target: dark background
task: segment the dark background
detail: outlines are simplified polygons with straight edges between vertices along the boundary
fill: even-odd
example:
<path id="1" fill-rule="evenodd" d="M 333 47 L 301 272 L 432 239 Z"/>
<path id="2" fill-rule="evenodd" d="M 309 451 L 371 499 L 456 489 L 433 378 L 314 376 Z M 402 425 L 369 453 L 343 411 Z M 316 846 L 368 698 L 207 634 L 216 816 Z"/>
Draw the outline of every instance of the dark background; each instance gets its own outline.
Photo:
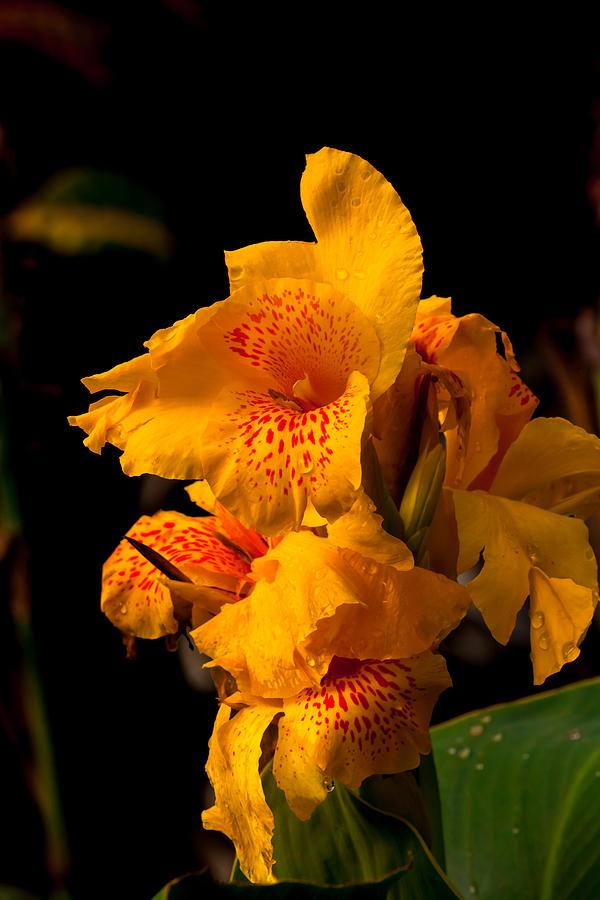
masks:
<path id="1" fill-rule="evenodd" d="M 215 848 L 201 831 L 200 812 L 206 801 L 204 765 L 216 705 L 213 696 L 193 690 L 183 673 L 178 654 L 168 654 L 161 642 L 139 644 L 137 662 L 126 661 L 118 633 L 99 611 L 100 566 L 138 514 L 171 505 L 189 511 L 182 489 L 122 475 L 113 447 L 92 456 L 65 417 L 86 409 L 89 397 L 78 380 L 136 355 L 153 331 L 227 295 L 223 250 L 267 239 L 311 239 L 297 190 L 306 154 L 327 144 L 361 154 L 387 176 L 410 210 L 424 244 L 425 295 L 453 296 L 455 313 L 481 312 L 508 331 L 544 415 L 568 413 L 539 335 L 552 335 L 565 359 L 584 372 L 572 333 L 578 310 L 596 306 L 598 234 L 589 186 L 596 173 L 595 120 L 599 91 L 594 22 L 561 19 L 536 21 L 432 12 L 386 14 L 371 3 L 350 16 L 347 7 L 243 7 L 178 0 L 140 3 L 101 2 L 61 6 L 96 23 L 97 47 L 74 54 L 24 30 L 20 37 L 5 27 L 4 12 L 28 3 L 0 3 L 1 213 L 7 215 L 58 170 L 87 164 L 123 175 L 159 198 L 176 250 L 169 261 L 116 249 L 89 256 L 62 257 L 41 246 L 3 241 L 3 311 L 12 324 L 1 362 L 12 464 L 24 524 L 36 646 L 52 732 L 72 859 L 67 885 L 74 898 L 124 897 L 147 900 L 169 879 L 205 864 Z M 487 639 L 474 618 L 447 652 L 458 685 L 442 698 L 437 719 L 532 692 L 528 651 L 520 637 L 504 652 Z M 5 738 L 0 782 L 7 829 L 0 854 L 0 879 L 47 897 L 51 888 L 45 868 L 41 822 L 20 771 L 23 742 Z M 599 673 L 597 632 L 592 631 L 580 660 L 545 687 Z M 7 675 L 3 682 L 8 696 L 18 675 L 19 653 L 5 612 Z"/>

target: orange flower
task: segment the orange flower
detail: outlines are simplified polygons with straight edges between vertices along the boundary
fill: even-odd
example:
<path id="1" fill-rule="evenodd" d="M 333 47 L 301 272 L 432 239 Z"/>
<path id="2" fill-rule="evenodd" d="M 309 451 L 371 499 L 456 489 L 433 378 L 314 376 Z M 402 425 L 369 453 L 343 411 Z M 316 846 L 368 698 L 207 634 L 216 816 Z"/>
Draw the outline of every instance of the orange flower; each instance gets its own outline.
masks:
<path id="1" fill-rule="evenodd" d="M 310 157 L 302 181 L 302 199 L 317 238 L 317 244 L 290 242 L 255 245 L 229 255 L 231 279 L 237 288 L 231 297 L 158 332 L 146 344 L 149 352 L 103 374 L 83 379 L 89 390 L 118 390 L 126 393 L 106 397 L 91 406 L 89 412 L 69 419 L 88 433 L 85 443 L 97 453 L 107 440 L 123 450 L 122 467 L 130 475 L 149 472 L 171 478 L 205 478 L 220 501 L 247 526 L 254 525 L 264 534 L 278 534 L 300 526 L 308 506 L 332 522 L 351 507 L 361 483 L 360 446 L 370 430 L 368 418 L 371 402 L 393 382 L 400 369 L 416 312 L 422 273 L 420 241 L 408 213 L 395 191 L 376 170 L 357 156 L 326 148 Z"/>

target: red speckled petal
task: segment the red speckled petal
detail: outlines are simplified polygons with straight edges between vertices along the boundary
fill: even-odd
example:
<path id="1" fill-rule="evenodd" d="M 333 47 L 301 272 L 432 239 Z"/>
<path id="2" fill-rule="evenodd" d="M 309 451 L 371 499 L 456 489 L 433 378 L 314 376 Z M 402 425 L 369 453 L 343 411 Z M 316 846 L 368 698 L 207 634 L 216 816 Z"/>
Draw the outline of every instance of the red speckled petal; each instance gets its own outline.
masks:
<path id="1" fill-rule="evenodd" d="M 427 315 L 437 297 L 425 303 L 421 304 L 412 338 L 420 355 L 428 362 L 437 364 L 453 371 L 469 389 L 471 394 L 471 417 L 469 437 L 465 455 L 462 447 L 454 445 L 462 440 L 457 430 L 446 430 L 447 454 L 446 484 L 451 487 L 478 489 L 488 489 L 507 449 L 531 417 L 538 402 L 516 373 L 517 364 L 509 351 L 506 359 L 497 352 L 496 337 L 503 332 L 481 315 L 474 314 L 457 318 L 438 309 L 435 315 Z M 508 339 L 503 342 L 506 348 Z"/>
<path id="2" fill-rule="evenodd" d="M 312 405 L 321 406 L 342 395 L 350 372 L 361 371 L 371 383 L 379 368 L 380 346 L 373 326 L 360 310 L 346 297 L 328 284 L 283 278 L 248 285 L 235 293 L 203 328 L 201 338 L 208 351 L 219 358 L 224 367 L 236 373 L 251 386 L 263 384 L 293 399 L 295 386 L 308 377 L 312 393 Z"/>
<path id="3" fill-rule="evenodd" d="M 335 779 L 355 789 L 371 774 L 392 774 L 417 767 L 421 754 L 430 751 L 429 726 L 432 709 L 440 693 L 451 684 L 443 658 L 431 652 L 409 659 L 375 660 L 334 658 L 327 674 L 319 687 L 305 689 L 295 697 L 284 701 L 284 715 L 279 722 L 279 734 L 273 765 L 273 773 L 291 808 L 301 820 L 309 818 L 316 805 L 322 802 Z"/>
<path id="4" fill-rule="evenodd" d="M 324 406 L 306 411 L 293 411 L 286 402 L 255 391 L 228 393 L 221 395 L 221 417 L 204 434 L 204 462 L 206 479 L 225 507 L 247 526 L 255 524 L 262 534 L 275 535 L 300 526 L 309 496 L 319 514 L 332 522 L 351 507 L 361 480 L 360 451 L 369 400 L 369 387 L 365 375 L 353 371 L 341 396 Z"/>
<path id="5" fill-rule="evenodd" d="M 145 516 L 139 519 L 127 534 L 160 553 L 196 584 L 207 584 L 234 591 L 246 580 L 250 569 L 249 563 L 214 537 L 219 523 L 215 517 L 193 518 L 174 512 L 161 511 L 151 517 Z M 101 607 L 110 620 L 122 631 L 142 638 L 154 638 L 178 631 L 178 624 L 173 615 L 173 604 L 166 577 L 124 539 L 103 566 Z"/>

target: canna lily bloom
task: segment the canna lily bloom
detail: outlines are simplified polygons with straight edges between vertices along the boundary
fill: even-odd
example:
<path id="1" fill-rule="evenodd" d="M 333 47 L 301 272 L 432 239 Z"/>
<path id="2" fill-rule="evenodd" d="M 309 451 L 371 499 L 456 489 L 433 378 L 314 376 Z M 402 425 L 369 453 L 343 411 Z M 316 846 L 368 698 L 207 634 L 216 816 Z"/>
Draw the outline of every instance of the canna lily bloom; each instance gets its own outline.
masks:
<path id="1" fill-rule="evenodd" d="M 465 388 L 469 403 L 469 425 L 466 435 L 458 428 L 446 429 L 447 457 L 445 485 L 454 488 L 487 489 L 505 452 L 534 413 L 538 401 L 518 375 L 519 368 L 508 336 L 487 319 L 477 313 L 456 318 L 451 312 L 449 299 L 433 297 L 419 303 L 412 341 L 422 360 L 443 369 Z M 442 407 L 447 410 L 457 392 L 456 385 L 452 396 L 448 392 L 448 377 L 439 379 Z"/>
<path id="2" fill-rule="evenodd" d="M 233 292 L 227 300 L 218 302 L 155 334 L 146 344 L 149 352 L 102 374 L 83 379 L 89 390 L 121 390 L 91 405 L 89 412 L 69 419 L 87 432 L 86 445 L 97 453 L 107 441 L 122 449 L 121 464 L 127 474 L 153 473 L 169 478 L 206 479 L 219 501 L 247 526 L 255 525 L 262 534 L 275 535 L 299 528 L 308 507 L 332 523 L 351 507 L 361 483 L 361 445 L 368 436 L 371 403 L 391 385 L 399 372 L 414 321 L 422 278 L 421 245 L 411 218 L 392 186 L 369 163 L 351 154 L 326 148 L 309 157 L 301 186 L 302 201 L 317 239 L 317 243 L 279 242 L 255 245 L 227 255 Z"/>
<path id="3" fill-rule="evenodd" d="M 123 539 L 103 566 L 101 607 L 111 622 L 126 635 L 144 638 L 155 638 L 180 633 L 186 624 L 197 626 L 219 610 L 224 603 L 234 602 L 250 590 L 252 585 L 251 563 L 267 551 L 267 542 L 253 530 L 246 529 L 216 503 L 215 515 L 204 517 L 190 517 L 174 511 L 160 511 L 152 516 L 142 516 L 126 534 L 130 538 L 157 554 L 160 569 L 130 541 Z"/>
<path id="4" fill-rule="evenodd" d="M 440 693 L 451 684 L 442 656 L 429 652 L 407 659 L 346 658 L 334 656 L 320 682 L 284 699 L 255 697 L 239 693 L 231 695 L 219 708 L 209 748 L 207 771 L 215 791 L 215 805 L 203 813 L 204 827 L 225 832 L 234 842 L 242 871 L 252 882 L 272 882 L 274 817 L 265 799 L 259 771 L 261 742 L 269 726 L 276 722 L 278 732 L 273 761 L 273 774 L 291 809 L 302 820 L 308 819 L 317 805 L 325 800 L 337 781 L 355 789 L 372 773 L 398 773 L 418 766 L 421 754 L 430 752 L 429 725 L 432 709 Z"/>

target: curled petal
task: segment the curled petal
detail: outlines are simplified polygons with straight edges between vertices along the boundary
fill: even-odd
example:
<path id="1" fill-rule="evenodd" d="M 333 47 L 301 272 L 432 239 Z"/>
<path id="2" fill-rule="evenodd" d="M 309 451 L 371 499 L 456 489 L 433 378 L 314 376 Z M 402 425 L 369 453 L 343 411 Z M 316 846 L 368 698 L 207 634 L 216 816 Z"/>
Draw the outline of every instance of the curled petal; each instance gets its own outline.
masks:
<path id="1" fill-rule="evenodd" d="M 508 450 L 500 465 L 490 489 L 492 493 L 561 513 L 570 513 L 586 518 L 596 509 L 600 498 L 600 439 L 562 418 L 538 418 L 528 423 Z"/>
<path id="2" fill-rule="evenodd" d="M 422 754 L 430 751 L 429 723 L 433 707 L 440 693 L 451 684 L 443 659 L 438 654 L 427 653 L 413 658 L 384 660 L 335 658 L 320 686 L 305 689 L 297 696 L 284 701 L 273 765 L 273 773 L 291 808 L 301 820 L 309 818 L 316 805 L 322 802 L 335 779 L 355 789 L 371 774 L 392 774 L 416 767 Z"/>
<path id="3" fill-rule="evenodd" d="M 189 605 L 191 610 L 194 605 L 202 602 L 202 591 L 198 590 L 201 585 L 218 589 L 223 599 L 227 596 L 221 592 L 231 592 L 231 599 L 237 599 L 237 590 L 247 581 L 250 571 L 250 563 L 217 538 L 219 520 L 213 517 L 201 518 L 188 517 L 176 512 L 160 511 L 153 516 L 140 518 L 127 534 L 157 552 L 177 568 L 192 584 L 187 587 L 172 582 L 124 538 L 103 566 L 101 607 L 109 619 L 123 632 L 145 638 L 154 638 L 177 632 L 179 627 L 177 609 Z M 214 608 L 214 597 L 208 601 Z"/>
<path id="4" fill-rule="evenodd" d="M 332 543 L 339 547 L 357 552 L 364 557 L 400 570 L 407 570 L 413 568 L 414 562 L 412 554 L 404 542 L 387 533 L 382 527 L 383 518 L 375 510 L 375 505 L 365 492 L 361 491 L 350 510 L 328 526 L 328 536 Z"/>
<path id="5" fill-rule="evenodd" d="M 540 568 L 534 567 L 529 572 L 530 588 L 530 620 L 531 654 L 535 684 L 542 684 L 547 677 L 559 671 L 566 662 L 571 662 L 579 656 L 579 646 L 590 624 L 598 599 L 597 591 L 575 583 L 571 578 L 549 578 Z"/>
<path id="6" fill-rule="evenodd" d="M 467 571 L 477 564 L 483 551 L 483 569 L 467 586 L 473 601 L 480 610 L 494 637 L 501 643 L 507 642 L 513 630 L 517 613 L 524 603 L 533 585 L 551 602 L 550 584 L 557 592 L 562 579 L 572 580 L 575 585 L 592 592 L 597 590 L 597 566 L 592 549 L 589 545 L 587 528 L 581 520 L 555 514 L 524 503 L 494 496 L 480 491 L 452 491 L 460 545 L 458 572 Z M 576 644 L 589 624 L 593 609 L 591 601 L 587 604 L 588 620 L 584 626 L 581 622 L 580 594 L 569 590 L 565 582 L 564 589 L 559 590 L 568 613 L 572 601 L 579 632 Z M 566 617 L 557 617 L 554 639 L 565 644 L 574 640 L 570 628 L 563 629 Z M 540 570 L 545 579 L 536 574 L 531 575 L 533 568 Z"/>
<path id="7" fill-rule="evenodd" d="M 252 882 L 267 883 L 275 881 L 272 872 L 274 860 L 271 840 L 274 828 L 273 815 L 265 799 L 258 766 L 261 754 L 261 739 L 278 709 L 266 703 L 239 710 L 231 719 L 231 709 L 223 704 L 218 711 L 212 736 L 209 742 L 209 754 L 206 769 L 215 792 L 215 805 L 202 814 L 204 828 L 225 832 L 234 843 L 242 871 Z"/>
<path id="8" fill-rule="evenodd" d="M 399 372 L 414 320 L 422 279 L 422 251 L 419 237 L 408 212 L 391 184 L 369 163 L 354 154 L 324 147 L 318 153 L 307 156 L 307 165 L 301 181 L 301 199 L 317 240 L 317 245 L 298 242 L 271 242 L 254 245 L 228 253 L 226 257 L 232 286 L 247 283 L 259 275 L 273 277 L 291 276 L 308 277 L 334 285 L 359 307 L 373 324 L 382 348 L 380 368 L 372 388 L 374 399 L 388 388 Z"/>

